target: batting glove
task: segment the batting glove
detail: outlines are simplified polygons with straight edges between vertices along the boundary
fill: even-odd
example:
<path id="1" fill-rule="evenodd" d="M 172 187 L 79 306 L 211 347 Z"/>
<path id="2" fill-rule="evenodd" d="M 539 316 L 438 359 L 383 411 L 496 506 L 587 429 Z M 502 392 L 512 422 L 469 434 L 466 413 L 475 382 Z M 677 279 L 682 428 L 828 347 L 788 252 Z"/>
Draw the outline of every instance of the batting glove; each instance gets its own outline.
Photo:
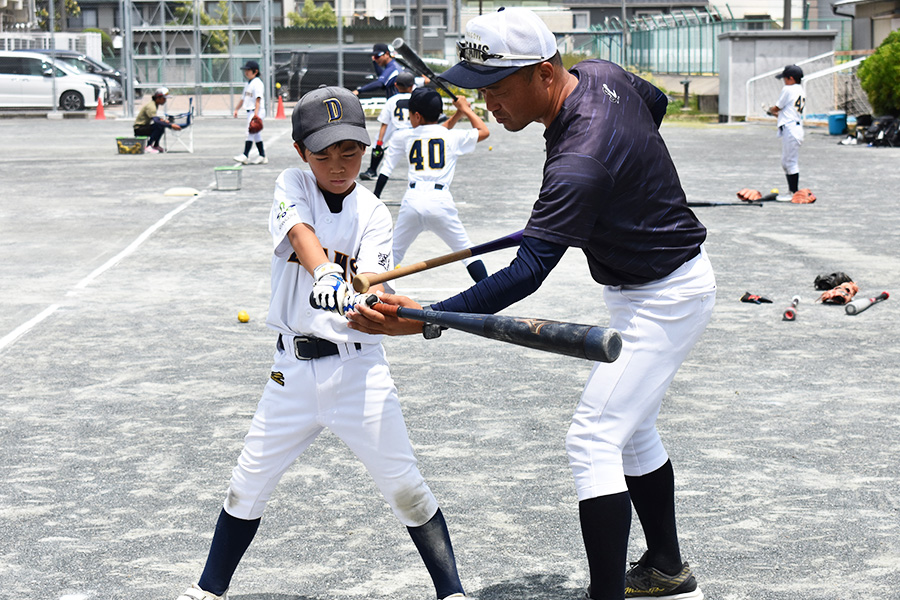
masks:
<path id="1" fill-rule="evenodd" d="M 382 157 L 385 152 L 383 146 L 383 142 L 377 141 L 375 147 L 373 147 L 372 152 L 373 157 L 378 158 Z"/>
<path id="2" fill-rule="evenodd" d="M 313 307 L 331 311 L 343 315 L 350 289 L 343 277 L 343 269 L 335 263 L 324 263 L 314 269 L 313 276 L 315 280 L 310 301 Z"/>
<path id="3" fill-rule="evenodd" d="M 350 293 L 347 297 L 345 305 L 343 307 L 342 315 L 351 310 L 354 310 L 355 306 L 359 304 L 364 304 L 370 307 L 378 301 L 376 295 L 372 293 Z"/>

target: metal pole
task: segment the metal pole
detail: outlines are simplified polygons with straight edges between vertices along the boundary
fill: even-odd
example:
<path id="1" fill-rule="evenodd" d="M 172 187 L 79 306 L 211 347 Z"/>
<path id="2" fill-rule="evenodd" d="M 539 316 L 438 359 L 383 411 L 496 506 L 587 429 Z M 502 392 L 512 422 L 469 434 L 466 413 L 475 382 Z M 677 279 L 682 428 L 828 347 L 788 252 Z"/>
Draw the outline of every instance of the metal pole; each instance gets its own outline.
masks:
<path id="1" fill-rule="evenodd" d="M 622 0 L 621 5 L 622 19 L 622 67 L 627 66 L 627 48 L 628 44 L 627 35 L 627 21 L 626 0 Z"/>
<path id="2" fill-rule="evenodd" d="M 416 46 L 417 52 L 421 57 L 423 54 L 424 45 L 423 22 L 423 0 L 417 0 L 416 29 Z"/>
<path id="3" fill-rule="evenodd" d="M 792 18 L 791 14 L 792 4 L 792 0 L 784 0 L 783 7 L 784 5 L 783 28 L 785 30 L 791 30 L 791 22 Z"/>
<path id="4" fill-rule="evenodd" d="M 120 14 L 122 33 L 124 37 L 122 49 L 122 62 L 125 73 L 125 116 L 130 118 L 134 116 L 134 112 L 135 92 L 134 87 L 135 75 L 133 57 L 133 36 L 131 20 L 132 16 L 132 5 L 131 0 L 122 0 L 120 10 Z"/>
<path id="5" fill-rule="evenodd" d="M 56 79 L 56 67 L 55 62 L 56 58 L 55 47 L 55 9 L 54 0 L 49 0 L 49 25 L 50 45 L 51 69 L 51 75 L 52 113 L 58 113 L 58 103 Z"/>
<path id="6" fill-rule="evenodd" d="M 272 37 L 273 33 L 271 6 L 271 2 L 265 1 L 262 4 L 261 49 L 263 62 L 262 63 L 262 75 L 266 93 L 265 97 L 267 114 L 271 114 L 275 92 L 274 83 L 273 48 L 273 41 Z"/>
<path id="7" fill-rule="evenodd" d="M 411 40 L 411 0 L 406 0 L 405 5 L 405 34 L 404 39 L 408 44 Z"/>
<path id="8" fill-rule="evenodd" d="M 343 87 L 343 22 L 341 8 L 342 0 L 336 0 L 337 36 L 337 83 L 338 87 Z"/>

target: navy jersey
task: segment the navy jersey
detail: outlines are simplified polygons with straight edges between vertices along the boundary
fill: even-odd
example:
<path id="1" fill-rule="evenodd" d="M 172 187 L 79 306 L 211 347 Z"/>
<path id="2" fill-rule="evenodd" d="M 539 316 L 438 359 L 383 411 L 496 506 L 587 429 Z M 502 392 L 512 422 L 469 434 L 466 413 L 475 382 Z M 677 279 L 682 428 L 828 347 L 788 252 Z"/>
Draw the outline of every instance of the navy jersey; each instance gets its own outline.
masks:
<path id="1" fill-rule="evenodd" d="M 565 101 L 559 114 L 545 132 L 547 158 L 544 167 L 542 187 L 524 234 L 552 243 L 581 248 L 586 256 L 593 279 L 603 285 L 622 285 L 647 283 L 665 276 L 699 253 L 699 247 L 706 237 L 706 230 L 689 208 L 672 159 L 657 128 L 661 115 L 656 114 L 662 93 L 651 84 L 607 61 L 589 60 L 578 64 L 570 71 L 580 79 L 577 87 Z"/>
<path id="2" fill-rule="evenodd" d="M 382 69 L 375 65 L 377 75 L 376 79 L 358 88 L 357 92 L 364 92 L 382 88 L 385 90 L 386 99 L 399 92 L 396 87 L 396 77 L 401 72 L 401 68 L 397 61 L 393 59 Z"/>

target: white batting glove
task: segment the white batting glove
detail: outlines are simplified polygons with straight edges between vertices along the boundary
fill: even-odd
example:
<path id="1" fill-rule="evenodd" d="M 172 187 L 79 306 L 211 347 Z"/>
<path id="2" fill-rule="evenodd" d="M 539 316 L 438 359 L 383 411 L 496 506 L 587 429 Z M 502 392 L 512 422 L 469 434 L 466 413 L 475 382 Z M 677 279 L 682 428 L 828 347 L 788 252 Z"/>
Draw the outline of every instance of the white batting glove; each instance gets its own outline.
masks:
<path id="1" fill-rule="evenodd" d="M 350 293 L 347 297 L 346 304 L 344 305 L 342 315 L 351 310 L 354 310 L 355 306 L 359 304 L 363 304 L 371 307 L 375 303 L 377 302 L 377 296 L 372 293 Z"/>
<path id="2" fill-rule="evenodd" d="M 343 277 L 343 269 L 335 263 L 324 263 L 314 269 L 313 274 L 315 281 L 310 299 L 310 302 L 314 307 L 334 312 L 343 315 L 350 289 Z"/>

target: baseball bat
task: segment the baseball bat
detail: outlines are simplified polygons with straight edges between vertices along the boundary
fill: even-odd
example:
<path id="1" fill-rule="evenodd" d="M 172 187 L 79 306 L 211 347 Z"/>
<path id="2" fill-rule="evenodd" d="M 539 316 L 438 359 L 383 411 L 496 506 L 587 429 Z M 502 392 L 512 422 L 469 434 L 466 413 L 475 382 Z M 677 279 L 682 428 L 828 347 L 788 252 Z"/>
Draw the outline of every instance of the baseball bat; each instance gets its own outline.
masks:
<path id="1" fill-rule="evenodd" d="M 457 100 L 457 96 L 441 81 L 437 77 L 434 73 L 416 53 L 413 49 L 406 44 L 403 39 L 398 37 L 393 41 L 392 46 L 402 57 L 412 70 L 416 72 L 420 75 L 425 75 L 449 95 L 454 102 Z"/>
<path id="2" fill-rule="evenodd" d="M 686 203 L 690 207 L 728 206 L 755 206 L 762 207 L 763 205 L 761 201 L 748 201 L 726 202 L 700 201 L 690 201 Z"/>
<path id="3" fill-rule="evenodd" d="M 610 328 L 555 321 L 541 319 L 414 309 L 381 303 L 377 303 L 372 307 L 383 314 L 425 322 L 463 331 L 483 337 L 530 348 L 589 360 L 609 363 L 615 361 L 621 352 L 622 344 L 621 334 L 617 330 Z"/>
<path id="4" fill-rule="evenodd" d="M 791 301 L 790 307 L 785 310 L 783 314 L 783 320 L 788 321 L 796 321 L 796 308 L 800 301 L 800 297 L 795 295 Z"/>
<path id="5" fill-rule="evenodd" d="M 845 312 L 849 315 L 856 315 L 866 310 L 875 304 L 889 298 L 889 293 L 885 291 L 875 297 L 855 300 L 845 305 Z"/>
<path id="6" fill-rule="evenodd" d="M 359 293 L 365 293 L 372 286 L 401 277 L 475 256 L 498 250 L 516 246 L 520 244 L 523 236 L 523 229 L 506 236 L 466 249 L 398 268 L 383 273 L 366 275 L 362 274 L 356 275 L 352 281 L 353 288 Z"/>

